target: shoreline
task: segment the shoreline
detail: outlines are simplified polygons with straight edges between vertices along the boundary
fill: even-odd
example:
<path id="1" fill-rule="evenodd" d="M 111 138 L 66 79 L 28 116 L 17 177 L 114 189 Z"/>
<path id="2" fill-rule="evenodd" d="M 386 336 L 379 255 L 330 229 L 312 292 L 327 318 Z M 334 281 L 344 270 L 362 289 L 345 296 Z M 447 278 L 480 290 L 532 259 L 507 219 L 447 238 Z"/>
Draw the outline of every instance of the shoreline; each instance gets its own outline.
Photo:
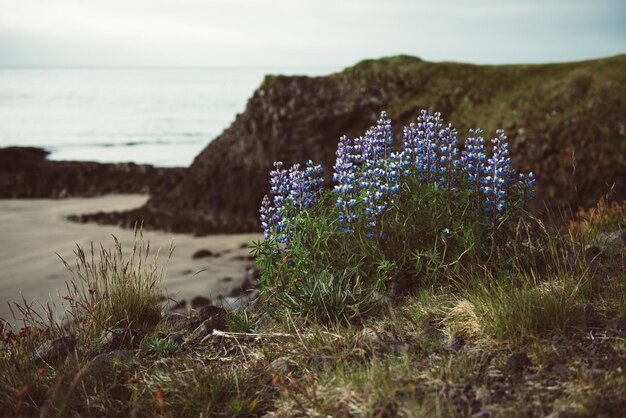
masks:
<path id="1" fill-rule="evenodd" d="M 23 296 L 27 301 L 35 300 L 34 309 L 40 303 L 55 302 L 57 315 L 62 312 L 63 302 L 56 293 L 65 294 L 65 284 L 71 277 L 57 254 L 72 264 L 74 257 L 73 252 L 77 244 L 87 250 L 92 241 L 95 245 L 102 243 L 105 248 L 113 247 L 112 234 L 119 239 L 126 254 L 130 249 L 133 239 L 133 231 L 116 226 L 77 223 L 66 220 L 68 215 L 102 211 L 130 210 L 141 206 L 148 200 L 148 195 L 106 195 L 99 197 L 56 199 L 0 199 L 0 236 L 4 238 L 0 243 L 0 318 L 13 320 L 7 303 L 21 301 Z M 165 266 L 166 273 L 163 283 L 167 296 L 176 300 L 202 296 L 208 297 L 228 294 L 232 290 L 242 285 L 246 278 L 247 271 L 254 263 L 248 260 L 249 249 L 243 245 L 263 236 L 259 233 L 210 235 L 203 237 L 150 230 L 143 232 L 145 241 L 149 241 L 153 250 L 161 249 L 160 265 Z M 191 258 L 196 252 L 204 249 L 211 251 L 213 256 L 202 258 Z M 172 239 L 175 246 L 171 259 L 167 262 L 167 253 Z"/>

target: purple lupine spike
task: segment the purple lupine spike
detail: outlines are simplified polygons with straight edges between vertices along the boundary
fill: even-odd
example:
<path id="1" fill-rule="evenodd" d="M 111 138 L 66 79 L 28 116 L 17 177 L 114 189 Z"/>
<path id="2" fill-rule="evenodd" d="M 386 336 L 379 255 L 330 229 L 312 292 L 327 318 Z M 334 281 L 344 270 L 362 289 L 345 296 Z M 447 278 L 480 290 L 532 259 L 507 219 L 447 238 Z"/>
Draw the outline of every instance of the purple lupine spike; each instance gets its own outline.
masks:
<path id="1" fill-rule="evenodd" d="M 260 219 L 263 232 L 266 240 L 270 240 L 273 236 L 274 231 L 279 221 L 275 208 L 271 203 L 270 198 L 266 194 L 262 201 L 260 211 Z"/>
<path id="2" fill-rule="evenodd" d="M 431 116 L 426 110 L 422 110 L 417 119 L 416 132 L 416 157 L 417 167 L 423 181 L 427 184 L 434 184 L 436 176 L 439 171 L 438 150 L 438 133 L 441 129 L 443 121 L 439 112 Z"/>
<path id="3" fill-rule="evenodd" d="M 340 208 L 339 221 L 344 231 L 349 232 L 354 231 L 352 226 L 358 219 L 358 215 L 356 209 L 356 204 L 359 192 L 359 183 L 357 180 L 357 168 L 356 164 L 361 161 L 361 146 L 352 141 L 345 135 L 341 137 L 336 154 L 337 159 L 334 168 L 334 172 L 333 179 L 335 183 L 334 191 L 337 195 L 337 201 L 336 205 Z"/>
<path id="4" fill-rule="evenodd" d="M 383 111 L 376 126 L 367 131 L 361 142 L 362 169 L 358 187 L 364 192 L 363 202 L 365 206 L 364 214 L 367 220 L 366 226 L 371 232 L 376 226 L 376 218 L 387 210 L 394 181 L 396 181 L 398 169 L 390 167 L 390 157 L 393 153 L 393 139 L 391 121 Z M 394 178 L 389 174 L 394 171 Z"/>
<path id="5" fill-rule="evenodd" d="M 483 169 L 482 187 L 482 191 L 485 196 L 485 211 L 487 221 L 495 225 L 498 219 L 498 215 L 505 211 L 507 204 L 507 194 L 512 178 L 512 165 L 509 153 L 508 139 L 502 130 L 498 130 L 496 138 L 492 139 L 493 146 L 492 157 L 488 159 L 486 164 Z"/>
<path id="6" fill-rule="evenodd" d="M 439 177 L 438 183 L 441 187 L 449 189 L 453 187 L 455 178 L 457 175 L 459 152 L 458 147 L 459 143 L 457 137 L 458 133 L 451 124 L 439 131 L 438 160 L 439 163 L 437 168 Z"/>
<path id="7" fill-rule="evenodd" d="M 309 161 L 306 169 L 302 171 L 299 164 L 295 164 L 288 170 L 284 170 L 282 161 L 278 161 L 274 163 L 275 169 L 270 172 L 270 189 L 271 199 L 267 195 L 263 200 L 260 211 L 262 226 L 266 239 L 275 238 L 277 242 L 288 245 L 292 237 L 293 232 L 288 230 L 289 225 L 293 222 L 295 215 L 287 216 L 287 207 L 296 212 L 304 211 L 316 203 L 319 199 L 323 185 L 322 167 Z"/>
<path id="8" fill-rule="evenodd" d="M 306 163 L 306 168 L 304 172 L 304 179 L 305 199 L 303 203 L 303 208 L 307 209 L 314 205 L 319 201 L 323 188 L 323 167 L 320 165 L 316 165 L 310 160 Z"/>
<path id="9" fill-rule="evenodd" d="M 274 163 L 275 170 L 270 173 L 271 179 L 270 178 L 271 193 L 273 196 L 273 204 L 278 221 L 276 225 L 276 241 L 285 243 L 287 239 L 284 233 L 287 225 L 286 220 L 284 217 L 285 205 L 287 202 L 291 189 L 287 170 L 283 169 L 283 161 L 278 161 Z"/>
<path id="10" fill-rule="evenodd" d="M 482 130 L 479 128 L 475 130 L 470 129 L 470 135 L 466 140 L 464 149 L 460 160 L 461 166 L 466 175 L 470 185 L 470 188 L 475 192 L 480 192 L 481 179 L 484 171 L 484 167 L 487 161 L 486 154 L 486 149 L 482 135 Z"/>

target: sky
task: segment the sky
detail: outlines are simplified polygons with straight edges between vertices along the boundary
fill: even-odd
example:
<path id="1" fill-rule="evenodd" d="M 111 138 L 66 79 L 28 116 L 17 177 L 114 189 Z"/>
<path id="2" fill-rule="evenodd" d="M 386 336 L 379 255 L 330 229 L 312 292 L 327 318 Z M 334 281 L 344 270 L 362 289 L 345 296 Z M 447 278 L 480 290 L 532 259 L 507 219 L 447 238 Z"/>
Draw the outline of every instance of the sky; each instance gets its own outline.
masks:
<path id="1" fill-rule="evenodd" d="M 563 62 L 603 57 L 626 53 L 626 0 L 252 0 L 0 0 L 0 66 L 321 66 L 349 66 L 363 59 L 402 54 L 409 54 L 430 61 L 454 61 L 484 64 Z"/>

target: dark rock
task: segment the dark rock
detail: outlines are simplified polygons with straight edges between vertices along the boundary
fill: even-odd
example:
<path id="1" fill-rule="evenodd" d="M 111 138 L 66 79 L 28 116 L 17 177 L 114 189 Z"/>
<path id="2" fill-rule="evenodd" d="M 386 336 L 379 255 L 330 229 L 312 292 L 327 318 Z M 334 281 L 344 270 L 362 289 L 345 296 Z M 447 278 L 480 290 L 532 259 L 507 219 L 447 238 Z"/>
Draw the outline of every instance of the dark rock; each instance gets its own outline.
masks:
<path id="1" fill-rule="evenodd" d="M 234 261 L 254 261 L 255 259 L 253 255 L 238 255 L 231 258 Z"/>
<path id="2" fill-rule="evenodd" d="M 94 368 L 106 368 L 114 366 L 122 363 L 131 361 L 134 356 L 134 352 L 127 350 L 116 350 L 106 353 L 102 353 L 94 357 L 90 362 L 90 366 Z"/>
<path id="3" fill-rule="evenodd" d="M 0 198 L 56 198 L 94 196 L 115 193 L 159 193 L 171 188 L 182 179 L 185 168 L 158 168 L 147 165 L 139 165 L 132 163 L 104 164 L 89 162 L 50 161 L 46 159 L 48 152 L 42 149 L 25 147 L 0 148 Z"/>
<path id="4" fill-rule="evenodd" d="M 195 296 L 191 301 L 191 306 L 192 308 L 197 310 L 204 306 L 211 305 L 211 300 L 206 297 L 202 296 Z"/>
<path id="5" fill-rule="evenodd" d="M 404 276 L 398 276 L 393 278 L 392 283 L 390 294 L 394 298 L 400 297 L 405 295 L 413 289 L 415 288 L 417 282 L 415 281 L 414 277 Z"/>
<path id="6" fill-rule="evenodd" d="M 192 259 L 197 259 L 211 257 L 219 257 L 220 254 L 207 249 L 201 249 L 197 251 L 192 255 Z"/>
<path id="7" fill-rule="evenodd" d="M 138 345 L 141 340 L 145 335 L 145 331 L 141 329 L 127 328 L 114 328 L 103 331 L 103 332 L 100 338 L 100 345 L 104 351 L 108 351 L 115 350 L 121 347 L 134 346 Z"/>
<path id="8" fill-rule="evenodd" d="M 505 368 L 510 374 L 516 374 L 521 372 L 531 365 L 531 361 L 527 354 L 523 352 L 519 352 L 513 354 L 508 358 L 506 363 Z"/>
<path id="9" fill-rule="evenodd" d="M 204 336 L 212 333 L 214 329 L 225 330 L 226 328 L 226 322 L 225 317 L 226 311 L 222 308 L 211 305 L 206 305 L 199 309 L 197 313 L 197 317 L 185 324 L 185 330 L 193 329 L 192 338 L 195 338 L 199 336 Z"/>
<path id="10" fill-rule="evenodd" d="M 49 340 L 40 345 L 35 352 L 36 357 L 41 359 L 48 363 L 53 362 L 65 357 L 74 351 L 76 343 L 75 339 L 72 335 L 59 337 L 53 340 Z"/>
<path id="11" fill-rule="evenodd" d="M 226 313 L 224 309 L 216 306 L 210 305 L 201 307 L 198 311 L 197 316 L 199 320 L 204 321 L 204 320 L 218 316 L 224 317 Z"/>
<path id="12" fill-rule="evenodd" d="M 190 339 L 194 339 L 208 335 L 212 334 L 215 329 L 221 330 L 225 330 L 226 326 L 225 321 L 225 317 L 222 315 L 215 315 L 203 321 L 195 328 L 191 334 Z"/>

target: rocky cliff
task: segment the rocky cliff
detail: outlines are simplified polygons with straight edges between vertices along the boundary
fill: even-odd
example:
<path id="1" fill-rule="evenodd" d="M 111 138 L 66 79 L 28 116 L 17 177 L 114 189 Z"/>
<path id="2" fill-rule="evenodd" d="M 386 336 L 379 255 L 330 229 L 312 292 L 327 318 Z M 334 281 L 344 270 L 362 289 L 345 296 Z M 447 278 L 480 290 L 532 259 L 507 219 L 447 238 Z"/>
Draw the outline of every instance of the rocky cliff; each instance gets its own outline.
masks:
<path id="1" fill-rule="evenodd" d="M 312 160 L 323 163 L 330 175 L 338 138 L 343 134 L 351 136 L 361 135 L 376 119 L 381 110 L 386 110 L 395 124 L 396 137 L 400 138 L 402 126 L 412 122 L 422 108 L 441 112 L 464 136 L 469 128 L 483 127 L 486 137 L 494 136 L 496 128 L 504 128 L 510 137 L 515 167 L 525 171 L 534 170 L 539 178 L 539 202 L 546 201 L 557 206 L 591 205 L 612 188 L 617 198 L 625 198 L 626 161 L 626 54 L 606 59 L 563 64 L 484 66 L 455 63 L 433 63 L 406 56 L 364 61 L 339 73 L 324 77 L 304 77 L 268 76 L 250 99 L 244 112 L 196 158 L 182 180 L 174 188 L 154 194 L 145 208 L 126 215 L 108 215 L 107 222 L 128 222 L 128 217 L 145 218 L 148 226 L 197 233 L 256 230 L 259 202 L 268 189 L 268 174 L 273 161 L 282 160 L 287 164 Z"/>

